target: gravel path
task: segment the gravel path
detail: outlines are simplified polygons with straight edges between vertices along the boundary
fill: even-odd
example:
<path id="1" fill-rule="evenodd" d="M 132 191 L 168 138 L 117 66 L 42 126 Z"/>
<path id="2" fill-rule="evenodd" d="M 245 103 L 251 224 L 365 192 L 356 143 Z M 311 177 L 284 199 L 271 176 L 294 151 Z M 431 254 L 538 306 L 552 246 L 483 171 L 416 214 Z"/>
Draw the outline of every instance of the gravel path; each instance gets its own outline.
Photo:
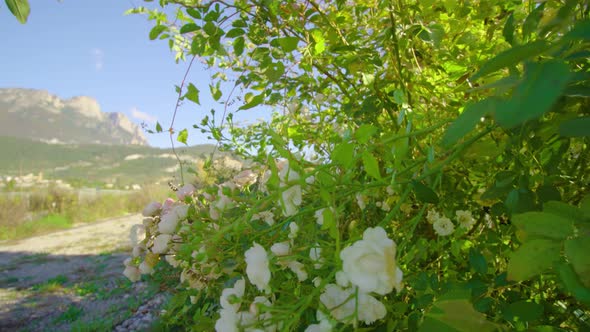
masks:
<path id="1" fill-rule="evenodd" d="M 131 244 L 129 235 L 132 225 L 142 223 L 140 214 L 82 225 L 67 230 L 18 241 L 0 242 L 0 331 L 68 331 L 73 330 L 96 331 L 145 331 L 156 317 L 165 299 L 164 294 L 158 294 L 159 289 L 144 282 L 132 283 L 122 276 L 123 260 L 129 255 Z"/>

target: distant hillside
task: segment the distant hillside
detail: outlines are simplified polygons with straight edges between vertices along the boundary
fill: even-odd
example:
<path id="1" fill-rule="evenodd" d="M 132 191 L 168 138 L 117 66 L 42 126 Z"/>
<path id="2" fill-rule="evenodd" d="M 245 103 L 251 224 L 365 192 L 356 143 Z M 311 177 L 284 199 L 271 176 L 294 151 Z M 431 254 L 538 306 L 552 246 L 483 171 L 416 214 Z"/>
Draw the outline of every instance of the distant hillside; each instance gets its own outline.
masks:
<path id="1" fill-rule="evenodd" d="M 63 100 L 43 90 L 11 88 L 7 89 L 0 89 L 0 134 L 4 136 L 17 137 L 57 144 L 98 144 L 121 145 L 148 145 L 141 129 L 133 123 L 122 113 L 108 113 L 102 112 L 98 103 L 95 99 L 83 96 Z"/>
<path id="2" fill-rule="evenodd" d="M 61 179 L 69 182 L 80 183 L 106 183 L 122 186 L 136 183 L 143 184 L 158 182 L 165 182 L 176 176 L 179 180 L 179 167 L 171 149 L 160 149 L 147 146 L 86 144 L 74 145 L 49 144 L 20 138 L 0 136 L 0 177 L 25 175 L 30 173 L 37 174 L 41 172 L 46 179 Z M 181 147 L 177 149 L 180 156 L 187 166 L 193 167 L 198 160 L 202 160 L 209 156 L 214 149 L 214 145 L 199 145 L 191 147 Z M 216 152 L 216 158 L 229 156 L 229 154 Z"/>

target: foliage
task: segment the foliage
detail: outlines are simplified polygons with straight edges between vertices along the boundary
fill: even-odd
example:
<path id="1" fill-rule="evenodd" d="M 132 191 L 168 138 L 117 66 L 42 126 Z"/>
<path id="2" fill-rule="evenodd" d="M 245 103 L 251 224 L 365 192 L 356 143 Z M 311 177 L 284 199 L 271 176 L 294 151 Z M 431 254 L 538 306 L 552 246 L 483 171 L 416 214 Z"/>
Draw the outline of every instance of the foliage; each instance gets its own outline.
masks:
<path id="1" fill-rule="evenodd" d="M 134 280 L 162 257 L 181 271 L 179 292 L 167 317 L 188 330 L 246 331 L 360 329 L 443 331 L 588 329 L 581 316 L 588 315 L 588 226 L 589 140 L 588 5 L 578 1 L 357 1 L 167 1 L 159 1 L 164 10 L 136 7 L 129 12 L 146 14 L 155 24 L 148 37 L 167 41 L 179 60 L 197 56 L 215 72 L 210 81 L 211 98 L 222 103 L 222 111 L 213 109 L 194 127 L 210 134 L 222 147 L 255 161 L 254 165 L 229 181 L 201 190 L 184 187 L 178 191 L 178 200 L 149 205 L 144 212 L 147 235 L 127 262 L 125 274 Z M 271 121 L 240 127 L 233 122 L 233 113 L 264 106 L 275 110 Z M 199 90 L 192 85 L 181 98 L 199 103 Z M 169 7 L 177 9 L 169 19 Z"/>

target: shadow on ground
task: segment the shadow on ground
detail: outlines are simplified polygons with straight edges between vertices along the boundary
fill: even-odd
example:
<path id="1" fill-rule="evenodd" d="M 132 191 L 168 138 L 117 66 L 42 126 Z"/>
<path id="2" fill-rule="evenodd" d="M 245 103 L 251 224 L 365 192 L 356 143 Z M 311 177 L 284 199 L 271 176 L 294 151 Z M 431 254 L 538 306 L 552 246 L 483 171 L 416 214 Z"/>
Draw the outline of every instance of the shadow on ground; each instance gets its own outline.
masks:
<path id="1" fill-rule="evenodd" d="M 110 330 L 119 323 L 133 314 L 138 307 L 158 291 L 157 287 L 151 286 L 145 282 L 131 283 L 122 275 L 124 259 L 129 256 L 125 251 L 113 252 L 94 255 L 57 255 L 27 252 L 0 252 L 0 331 L 97 331 Z"/>

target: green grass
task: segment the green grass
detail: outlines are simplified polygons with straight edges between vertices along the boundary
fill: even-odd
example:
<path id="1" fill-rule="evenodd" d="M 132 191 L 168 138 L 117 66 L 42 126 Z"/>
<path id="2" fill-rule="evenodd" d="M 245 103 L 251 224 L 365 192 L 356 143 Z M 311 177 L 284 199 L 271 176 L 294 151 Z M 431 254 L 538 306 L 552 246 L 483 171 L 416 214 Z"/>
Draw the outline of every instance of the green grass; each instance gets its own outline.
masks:
<path id="1" fill-rule="evenodd" d="M 43 293 L 54 292 L 60 290 L 61 290 L 65 287 L 63 287 L 69 280 L 66 276 L 62 275 L 59 275 L 46 281 L 42 283 L 38 284 L 32 286 L 32 290 L 38 292 L 45 292 Z"/>
<path id="2" fill-rule="evenodd" d="M 0 197 L 0 240 L 10 240 L 26 238 L 58 230 L 69 229 L 73 224 L 92 222 L 103 219 L 125 216 L 131 213 L 140 213 L 146 204 L 154 200 L 162 201 L 170 194 L 170 190 L 165 186 L 147 186 L 143 189 L 122 194 L 99 195 L 94 198 L 80 201 L 79 196 L 74 193 L 53 188 L 31 192 L 27 202 L 23 203 L 23 197 L 12 198 Z M 27 221 L 23 218 L 28 214 L 39 214 L 50 210 L 50 214 L 37 219 Z"/>
<path id="3" fill-rule="evenodd" d="M 53 320 L 53 324 L 68 322 L 73 322 L 75 321 L 82 316 L 84 312 L 82 308 L 80 308 L 74 304 L 70 304 L 66 310 Z"/>
<path id="4" fill-rule="evenodd" d="M 71 227 L 73 223 L 70 219 L 65 216 L 53 214 L 51 214 L 37 220 L 29 221 L 14 226 L 3 224 L 5 225 L 0 225 L 0 240 L 20 239 L 57 230 L 67 229 Z"/>

